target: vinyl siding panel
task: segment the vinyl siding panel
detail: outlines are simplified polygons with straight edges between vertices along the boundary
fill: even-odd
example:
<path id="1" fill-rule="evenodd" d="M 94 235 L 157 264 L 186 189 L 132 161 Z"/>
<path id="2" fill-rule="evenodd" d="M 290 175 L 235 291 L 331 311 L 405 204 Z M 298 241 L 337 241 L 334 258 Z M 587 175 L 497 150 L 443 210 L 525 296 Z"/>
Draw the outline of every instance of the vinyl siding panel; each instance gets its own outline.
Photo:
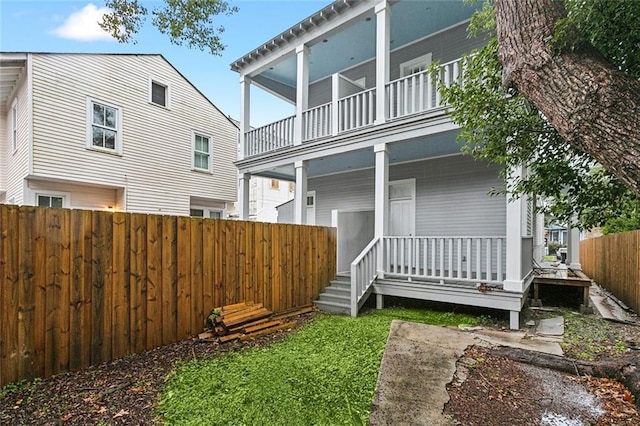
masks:
<path id="1" fill-rule="evenodd" d="M 68 200 L 69 208 L 74 208 L 96 210 L 104 210 L 110 207 L 121 209 L 120 203 L 118 202 L 119 190 L 114 188 L 108 188 L 62 183 L 57 182 L 37 181 L 30 180 L 28 183 L 29 191 L 34 194 L 34 199 L 40 191 L 46 191 L 46 193 L 68 193 L 70 199 Z"/>
<path id="2" fill-rule="evenodd" d="M 93 55 L 71 54 L 35 54 L 34 59 L 33 95 L 34 99 L 34 174 L 40 178 L 63 179 L 81 183 L 123 188 L 126 193 L 126 211 L 188 215 L 191 197 L 230 202 L 236 199 L 236 169 L 232 162 L 236 160 L 237 128 L 167 62 L 159 55 Z M 122 156 L 118 155 L 87 149 L 87 98 L 122 108 Z M 192 170 L 192 135 L 193 131 L 212 136 L 213 163 L 211 174 Z M 149 103 L 149 78 L 169 86 L 170 109 Z"/>
<path id="3" fill-rule="evenodd" d="M 416 178 L 416 234 L 424 236 L 484 236 L 489 235 L 504 236 L 506 231 L 506 196 L 491 196 L 487 194 L 493 187 L 501 187 L 502 183 L 498 175 L 498 168 L 465 156 L 448 157 L 390 166 L 390 181 Z M 374 169 L 357 171 L 310 179 L 308 183 L 308 189 L 316 191 L 316 224 L 324 226 L 331 226 L 331 209 L 352 209 L 365 210 L 374 208 Z"/>
<path id="4" fill-rule="evenodd" d="M 6 111 L 3 111 L 1 127 L 2 139 L 0 143 L 2 150 L 0 177 L 0 190 L 6 190 L 5 201 L 14 198 L 16 204 L 23 204 L 24 196 L 24 180 L 29 172 L 29 112 L 31 105 L 27 80 L 27 72 L 26 68 L 20 79 L 14 98 L 8 100 Z M 17 97 L 17 149 L 14 153 L 12 148 L 11 129 L 11 106 Z"/>
<path id="5" fill-rule="evenodd" d="M 390 53 L 390 81 L 400 78 L 400 64 L 432 52 L 432 62 L 446 63 L 458 58 L 476 48 L 483 46 L 487 41 L 482 38 L 467 38 L 467 22 L 395 50 Z M 375 60 L 369 60 L 344 71 L 340 73 L 353 81 L 365 77 L 366 90 L 376 86 Z M 312 84 L 309 89 L 309 104 L 311 108 L 331 101 L 331 77 L 327 77 Z"/>

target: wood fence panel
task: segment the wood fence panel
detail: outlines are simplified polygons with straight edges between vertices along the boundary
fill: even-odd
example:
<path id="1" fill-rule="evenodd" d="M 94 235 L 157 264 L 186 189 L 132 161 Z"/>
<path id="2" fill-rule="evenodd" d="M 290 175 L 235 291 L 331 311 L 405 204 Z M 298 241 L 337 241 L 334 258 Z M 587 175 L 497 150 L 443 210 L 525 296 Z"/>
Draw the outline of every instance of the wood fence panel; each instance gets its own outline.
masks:
<path id="1" fill-rule="evenodd" d="M 114 332 L 112 336 L 112 356 L 115 358 L 125 356 L 133 353 L 131 348 L 130 281 L 130 221 L 131 215 L 119 212 L 115 212 L 112 218 L 112 238 L 113 244 L 112 271 L 112 287 L 113 313 L 112 322 Z"/>
<path id="2" fill-rule="evenodd" d="M 2 330 L 0 350 L 0 358 L 2 377 L 4 384 L 20 379 L 18 364 L 18 326 L 19 304 L 19 289 L 18 285 L 19 275 L 19 260 L 18 256 L 19 242 L 19 222 L 18 209 L 13 206 L 3 206 L 1 219 L 3 223 L 2 244 L 2 260 L 3 272 L 1 281 L 2 291 L 1 297 L 2 309 L 0 316 Z"/>
<path id="3" fill-rule="evenodd" d="M 35 211 L 34 207 L 27 207 L 19 211 L 19 247 L 18 258 L 19 268 L 18 295 L 19 299 L 18 304 L 21 314 L 18 318 L 18 358 L 19 356 L 18 373 L 19 377 L 30 379 L 34 378 L 31 366 L 33 353 L 34 337 L 34 287 L 33 283 L 35 273 L 32 262 L 33 254 L 33 247 L 31 243 L 33 239 L 33 230 Z"/>
<path id="4" fill-rule="evenodd" d="M 177 262 L 177 337 L 180 339 L 190 337 L 192 306 L 192 300 L 190 280 L 191 280 L 191 255 L 190 251 L 191 245 L 191 232 L 190 219 L 185 217 L 179 217 L 177 220 L 177 251 L 178 255 Z"/>
<path id="5" fill-rule="evenodd" d="M 580 260 L 583 270 L 587 275 L 612 293 L 637 313 L 640 312 L 640 230 L 614 234 L 580 241 Z"/>
<path id="6" fill-rule="evenodd" d="M 163 229 L 162 241 L 162 341 L 165 345 L 178 340 L 177 333 L 177 222 L 176 217 L 162 216 L 162 231 Z"/>
<path id="7" fill-rule="evenodd" d="M 146 333 L 146 348 L 149 349 L 162 345 L 162 270 L 162 217 L 155 215 L 148 215 L 146 229 L 146 313 L 145 325 Z"/>
<path id="8" fill-rule="evenodd" d="M 191 305 L 191 321 L 188 334 L 192 335 L 201 331 L 204 324 L 204 316 L 203 299 L 204 295 L 203 288 L 203 230 L 203 219 L 199 218 L 191 218 L 191 236 L 190 259 L 190 265 L 191 275 L 190 280 L 192 300 Z"/>
<path id="9" fill-rule="evenodd" d="M 0 386 L 22 379 L 42 377 L 99 363 L 191 336 L 201 331 L 206 317 L 212 308 L 226 304 L 252 300 L 274 311 L 279 311 L 312 302 L 335 273 L 335 230 L 329 228 L 150 215 L 0 205 Z"/>
<path id="10" fill-rule="evenodd" d="M 70 352 L 69 365 L 70 371 L 90 366 L 90 353 L 91 309 L 90 305 L 91 291 L 90 281 L 91 277 L 91 211 L 73 210 L 70 213 L 70 227 L 71 267 L 70 290 L 70 322 L 69 326 L 70 342 Z"/>

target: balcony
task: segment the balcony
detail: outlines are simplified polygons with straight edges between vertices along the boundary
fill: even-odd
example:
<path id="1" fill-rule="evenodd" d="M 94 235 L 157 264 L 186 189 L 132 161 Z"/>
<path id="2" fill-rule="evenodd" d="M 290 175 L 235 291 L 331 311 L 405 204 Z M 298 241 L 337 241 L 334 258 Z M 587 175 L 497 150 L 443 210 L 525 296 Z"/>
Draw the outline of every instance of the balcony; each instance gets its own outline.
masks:
<path id="1" fill-rule="evenodd" d="M 459 82 L 462 75 L 464 59 L 459 58 L 441 65 L 436 73 L 427 70 L 394 80 L 385 85 L 384 99 L 383 103 L 378 102 L 375 88 L 365 89 L 342 75 L 336 73 L 332 77 L 332 98 L 330 102 L 303 111 L 301 117 L 291 116 L 244 133 L 244 154 L 245 158 L 261 155 L 289 147 L 327 138 L 333 138 L 359 129 L 376 127 L 377 105 L 384 105 L 384 123 L 439 110 L 446 106 L 442 103 L 440 88 Z M 301 126 L 300 132 L 296 132 L 297 125 Z"/>

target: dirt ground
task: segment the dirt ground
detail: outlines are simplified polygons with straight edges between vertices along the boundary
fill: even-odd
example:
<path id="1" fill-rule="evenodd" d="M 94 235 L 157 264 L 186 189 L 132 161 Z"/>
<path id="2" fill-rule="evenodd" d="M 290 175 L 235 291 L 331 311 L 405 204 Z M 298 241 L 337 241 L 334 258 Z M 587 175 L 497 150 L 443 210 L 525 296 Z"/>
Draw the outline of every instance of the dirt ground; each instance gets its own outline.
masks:
<path id="1" fill-rule="evenodd" d="M 173 369 L 176 363 L 213 356 L 224 352 L 245 350 L 255 345 L 265 345 L 283 340 L 285 332 L 242 343 L 214 344 L 188 340 L 83 370 L 29 383 L 6 387 L 0 394 L 0 425 L 113 425 L 160 424 L 153 411 L 167 376 Z M 547 370 L 542 372 L 529 366 L 492 355 L 490 348 L 471 347 L 459 361 L 457 375 L 448 388 L 451 399 L 444 411 L 454 419 L 454 424 L 469 426 L 516 425 L 640 425 L 640 418 L 627 390 L 617 382 L 601 379 L 569 376 Z M 569 325 L 565 339 L 574 339 L 577 343 L 567 346 L 569 355 L 594 352 L 594 338 L 580 337 L 581 330 L 587 336 L 597 335 L 598 350 L 594 357 L 620 355 L 636 349 L 640 344 L 640 326 L 607 323 L 601 333 L 575 319 Z M 559 383 L 567 390 L 564 398 L 549 398 L 548 386 Z M 306 314 L 295 318 L 300 323 L 307 321 L 313 314 Z M 598 324 L 604 320 L 591 318 L 588 323 Z M 589 397 L 576 398 L 583 389 Z"/>

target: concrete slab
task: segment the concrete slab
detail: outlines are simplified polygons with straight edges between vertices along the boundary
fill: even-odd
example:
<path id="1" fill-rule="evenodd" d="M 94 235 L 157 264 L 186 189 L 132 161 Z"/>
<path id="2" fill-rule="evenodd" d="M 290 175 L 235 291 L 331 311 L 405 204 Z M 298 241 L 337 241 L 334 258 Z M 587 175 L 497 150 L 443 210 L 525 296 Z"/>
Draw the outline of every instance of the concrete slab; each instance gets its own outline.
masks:
<path id="1" fill-rule="evenodd" d="M 385 349 L 380 369 L 369 422 L 370 425 L 418 425 L 441 426 L 450 425 L 452 421 L 442 414 L 445 405 L 450 399 L 445 387 L 451 381 L 456 370 L 456 363 L 468 346 L 476 344 L 502 345 L 562 355 L 562 351 L 558 343 L 534 339 L 523 332 L 502 331 L 490 329 L 479 329 L 475 327 L 470 331 L 398 321 L 393 321 Z"/>
<path id="2" fill-rule="evenodd" d="M 538 324 L 536 331 L 537 334 L 551 336 L 562 336 L 564 333 L 564 317 L 560 316 L 552 318 L 546 319 L 541 319 Z"/>
<path id="3" fill-rule="evenodd" d="M 410 323 L 402 321 L 393 321 L 381 364 L 369 425 L 421 425 L 442 426 L 452 424 L 442 413 L 444 406 L 449 399 L 445 384 L 450 382 L 456 369 L 456 362 L 468 346 L 474 344 L 475 338 L 470 334 L 441 327 Z"/>

